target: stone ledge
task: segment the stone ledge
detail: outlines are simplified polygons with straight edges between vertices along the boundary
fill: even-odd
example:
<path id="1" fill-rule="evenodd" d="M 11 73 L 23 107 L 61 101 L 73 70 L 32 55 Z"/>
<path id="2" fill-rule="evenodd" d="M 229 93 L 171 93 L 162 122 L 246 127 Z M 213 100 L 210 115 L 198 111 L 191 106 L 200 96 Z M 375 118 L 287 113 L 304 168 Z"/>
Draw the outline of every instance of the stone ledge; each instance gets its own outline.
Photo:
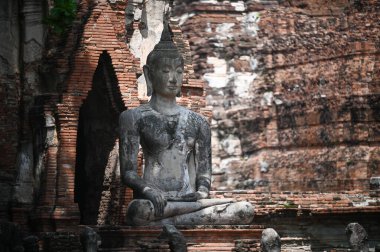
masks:
<path id="1" fill-rule="evenodd" d="M 252 203 L 255 208 L 255 217 L 264 217 L 268 215 L 287 215 L 294 216 L 326 214 L 366 213 L 380 213 L 380 197 L 371 191 L 367 192 L 341 192 L 333 193 L 297 192 L 289 192 L 267 193 L 259 192 L 252 190 L 237 190 L 235 191 L 213 191 L 210 193 L 212 198 L 234 198 L 239 201 L 246 200 Z"/>
<path id="2" fill-rule="evenodd" d="M 219 245 L 227 243 L 233 245 L 236 240 L 249 239 L 259 240 L 264 226 L 258 225 L 202 225 L 200 226 L 179 226 L 177 227 L 183 234 L 186 238 L 189 246 L 194 246 L 194 248 L 206 247 L 210 248 L 209 244 L 216 248 L 219 243 Z M 143 227 L 121 226 L 104 226 L 102 227 L 93 227 L 96 229 L 102 240 L 102 245 L 103 251 L 115 251 L 109 249 L 134 248 L 138 248 L 142 246 L 163 246 L 164 242 L 158 238 L 158 237 L 162 231 L 162 227 Z"/>

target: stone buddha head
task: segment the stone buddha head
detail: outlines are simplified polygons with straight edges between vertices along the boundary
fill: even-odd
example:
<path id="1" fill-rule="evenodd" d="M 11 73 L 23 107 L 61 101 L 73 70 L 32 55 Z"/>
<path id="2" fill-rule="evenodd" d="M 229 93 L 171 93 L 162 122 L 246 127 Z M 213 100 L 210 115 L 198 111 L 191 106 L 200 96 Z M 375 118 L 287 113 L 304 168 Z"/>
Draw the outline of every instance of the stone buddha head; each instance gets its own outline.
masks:
<path id="1" fill-rule="evenodd" d="M 169 30 L 168 25 L 164 25 L 164 29 L 160 41 L 149 54 L 147 58 L 147 64 L 143 68 L 145 78 L 147 85 L 147 95 L 150 96 L 155 93 L 165 97 L 181 96 L 181 90 L 184 68 L 184 59 L 173 42 Z"/>

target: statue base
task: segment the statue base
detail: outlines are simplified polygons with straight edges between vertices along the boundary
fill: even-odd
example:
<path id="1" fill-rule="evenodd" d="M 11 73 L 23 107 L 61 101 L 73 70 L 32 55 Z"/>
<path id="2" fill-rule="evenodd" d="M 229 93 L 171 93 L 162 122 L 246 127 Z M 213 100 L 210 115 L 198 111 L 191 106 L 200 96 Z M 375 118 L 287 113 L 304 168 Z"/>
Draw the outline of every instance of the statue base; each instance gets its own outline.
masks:
<path id="1" fill-rule="evenodd" d="M 264 227 L 260 225 L 198 225 L 194 226 L 176 226 L 186 239 L 187 243 L 187 247 L 189 251 L 216 251 L 230 247 L 231 251 L 238 246 L 249 246 L 254 247 L 259 246 L 262 232 Z M 97 232 L 101 237 L 102 243 L 100 247 L 106 251 L 139 251 L 142 249 L 156 251 L 170 251 L 167 240 L 158 239 L 162 231 L 162 226 L 154 227 L 134 227 L 130 226 L 110 227 L 105 226 L 97 228 Z"/>

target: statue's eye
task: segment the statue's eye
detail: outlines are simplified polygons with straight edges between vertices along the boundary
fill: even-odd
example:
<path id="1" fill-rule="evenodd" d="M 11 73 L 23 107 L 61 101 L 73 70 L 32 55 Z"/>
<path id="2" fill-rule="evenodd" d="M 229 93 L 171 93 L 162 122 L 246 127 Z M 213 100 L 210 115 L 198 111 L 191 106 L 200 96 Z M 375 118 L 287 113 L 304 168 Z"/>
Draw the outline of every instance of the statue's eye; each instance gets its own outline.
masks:
<path id="1" fill-rule="evenodd" d="M 183 72 L 183 70 L 181 69 L 177 69 L 177 73 L 182 74 Z"/>
<path id="2" fill-rule="evenodd" d="M 163 69 L 162 72 L 167 73 L 169 73 L 169 69 Z"/>

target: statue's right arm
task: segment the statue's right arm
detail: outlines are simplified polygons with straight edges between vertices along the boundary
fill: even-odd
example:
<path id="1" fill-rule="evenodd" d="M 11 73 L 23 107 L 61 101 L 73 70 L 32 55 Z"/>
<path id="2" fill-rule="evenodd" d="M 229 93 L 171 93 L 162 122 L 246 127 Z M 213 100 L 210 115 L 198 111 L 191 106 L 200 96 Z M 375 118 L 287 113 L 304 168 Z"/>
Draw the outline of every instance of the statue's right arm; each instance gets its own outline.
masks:
<path id="1" fill-rule="evenodd" d="M 149 187 L 145 180 L 140 177 L 137 172 L 138 166 L 138 156 L 140 140 L 139 121 L 141 114 L 134 109 L 124 111 L 119 117 L 120 137 L 119 148 L 120 166 L 120 170 L 123 183 L 145 198 L 149 200 L 153 203 L 155 210 L 155 216 L 163 216 L 164 208 L 167 202 L 166 199 L 162 193 Z"/>
<path id="2" fill-rule="evenodd" d="M 120 138 L 119 147 L 120 169 L 122 180 L 124 184 L 141 194 L 147 186 L 146 182 L 139 176 L 137 172 L 138 166 L 138 156 L 140 140 L 138 121 L 140 117 L 136 110 L 132 109 L 131 110 L 127 110 L 122 113 L 119 118 Z"/>

